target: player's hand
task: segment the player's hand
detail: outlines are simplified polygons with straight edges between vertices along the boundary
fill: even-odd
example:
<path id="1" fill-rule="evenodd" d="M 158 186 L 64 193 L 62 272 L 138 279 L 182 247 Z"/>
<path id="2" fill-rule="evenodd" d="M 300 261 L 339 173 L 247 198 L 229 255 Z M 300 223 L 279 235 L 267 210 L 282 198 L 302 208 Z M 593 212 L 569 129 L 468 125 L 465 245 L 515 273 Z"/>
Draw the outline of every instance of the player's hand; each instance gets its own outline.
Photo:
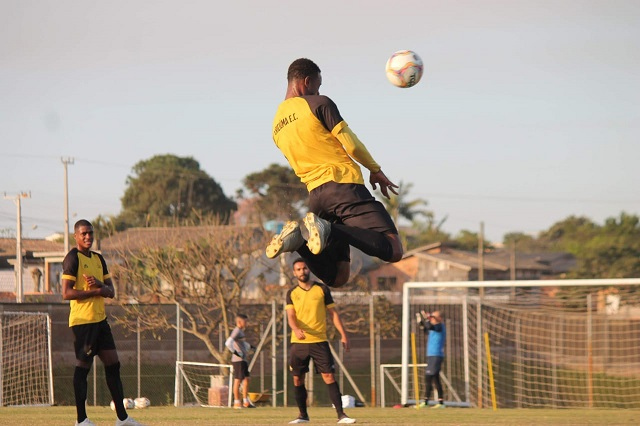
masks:
<path id="1" fill-rule="evenodd" d="M 295 329 L 294 328 L 294 332 L 296 336 L 299 340 L 303 340 L 307 337 L 306 336 L 303 330 L 299 328 Z"/>
<path id="2" fill-rule="evenodd" d="M 341 340 L 343 347 L 346 352 L 349 352 L 350 348 L 350 345 L 348 337 L 345 335 L 343 336 L 342 336 Z"/>
<path id="3" fill-rule="evenodd" d="M 429 319 L 431 316 L 431 314 L 423 310 L 422 309 L 421 314 L 424 317 L 422 318 Z"/>
<path id="4" fill-rule="evenodd" d="M 99 288 L 103 286 L 103 283 L 97 279 L 93 276 L 88 276 L 90 275 L 83 274 L 83 276 L 89 288 Z"/>
<path id="5" fill-rule="evenodd" d="M 390 198 L 389 191 L 390 191 L 396 195 L 398 194 L 395 189 L 399 187 L 388 179 L 382 170 L 375 173 L 371 173 L 369 181 L 373 189 L 376 190 L 378 185 L 380 186 L 380 190 L 385 197 L 389 199 Z"/>

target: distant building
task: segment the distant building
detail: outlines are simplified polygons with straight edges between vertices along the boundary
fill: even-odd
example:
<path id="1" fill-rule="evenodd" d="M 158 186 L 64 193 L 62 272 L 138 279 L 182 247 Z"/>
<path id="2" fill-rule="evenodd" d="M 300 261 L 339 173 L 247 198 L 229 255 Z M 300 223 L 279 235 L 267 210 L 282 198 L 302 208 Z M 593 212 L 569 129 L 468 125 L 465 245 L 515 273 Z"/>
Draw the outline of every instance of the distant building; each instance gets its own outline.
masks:
<path id="1" fill-rule="evenodd" d="M 23 291 L 25 296 L 32 294 L 60 294 L 60 276 L 62 270 L 61 263 L 65 255 L 63 244 L 59 242 L 49 241 L 45 239 L 21 239 L 23 266 Z M 16 260 L 16 238 L 0 238 L 0 299 L 7 300 L 15 300 L 16 282 L 15 268 Z"/>
<path id="2" fill-rule="evenodd" d="M 479 260 L 477 252 L 460 250 L 441 243 L 434 243 L 407 252 L 401 261 L 394 263 L 385 263 L 372 267 L 365 272 L 372 290 L 379 291 L 401 291 L 404 283 L 410 281 L 421 282 L 468 281 L 477 281 L 479 276 Z M 520 280 L 534 280 L 560 278 L 577 265 L 575 257 L 568 253 L 515 253 L 515 260 L 507 250 L 495 250 L 484 254 L 483 267 L 484 280 L 508 280 L 512 278 L 511 263 L 515 262 L 515 279 Z"/>

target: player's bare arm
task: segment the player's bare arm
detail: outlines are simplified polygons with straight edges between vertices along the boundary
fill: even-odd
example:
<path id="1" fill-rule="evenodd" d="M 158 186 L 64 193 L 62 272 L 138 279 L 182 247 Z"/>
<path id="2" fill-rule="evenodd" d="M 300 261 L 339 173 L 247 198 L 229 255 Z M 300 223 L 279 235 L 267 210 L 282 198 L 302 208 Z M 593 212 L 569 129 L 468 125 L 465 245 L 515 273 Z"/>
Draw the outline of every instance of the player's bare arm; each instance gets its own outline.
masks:
<path id="1" fill-rule="evenodd" d="M 297 322 L 297 318 L 295 312 L 296 311 L 292 309 L 288 309 L 287 312 L 288 322 L 290 327 L 295 334 L 298 339 L 303 340 L 306 338 L 304 331 L 300 328 Z"/>
<path id="2" fill-rule="evenodd" d="M 370 173 L 370 177 L 369 181 L 373 189 L 376 190 L 378 185 L 380 186 L 380 190 L 385 197 L 389 199 L 390 198 L 389 191 L 396 195 L 398 194 L 395 188 L 398 188 L 398 185 L 390 181 L 386 176 L 382 170 L 378 170 L 380 171 Z"/>
<path id="3" fill-rule="evenodd" d="M 92 288 L 88 290 L 79 290 L 74 288 L 75 283 L 73 281 L 62 279 L 62 286 L 63 300 L 82 300 L 87 299 L 93 297 L 101 296 L 104 290 L 98 287 Z"/>
<path id="4" fill-rule="evenodd" d="M 341 335 L 341 342 L 345 350 L 349 352 L 350 346 L 348 336 L 345 330 L 339 314 L 335 308 L 328 308 L 327 311 L 331 315 L 334 325 L 338 331 Z"/>

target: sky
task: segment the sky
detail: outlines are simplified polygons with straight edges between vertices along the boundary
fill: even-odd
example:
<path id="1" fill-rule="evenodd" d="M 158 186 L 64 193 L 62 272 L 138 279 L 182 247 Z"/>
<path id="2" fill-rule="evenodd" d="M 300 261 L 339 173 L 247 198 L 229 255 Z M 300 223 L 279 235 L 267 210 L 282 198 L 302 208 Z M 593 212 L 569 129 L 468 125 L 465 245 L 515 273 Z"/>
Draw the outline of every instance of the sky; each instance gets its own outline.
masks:
<path id="1" fill-rule="evenodd" d="M 392 181 L 413 184 L 408 198 L 423 198 L 446 230 L 454 235 L 463 229 L 477 232 L 482 221 L 487 239 L 498 243 L 507 232 L 538 233 L 570 215 L 585 216 L 598 223 L 624 212 L 640 215 L 640 26 L 640 3 L 636 0 L 494 0 L 322 1 L 196 1 L 0 0 L 0 196 L 0 230 L 16 232 L 16 206 L 10 197 L 27 190 L 32 196 L 22 200 L 23 237 L 39 238 L 64 229 L 64 186 L 62 157 L 74 157 L 74 163 L 68 166 L 70 221 L 119 214 L 127 177 L 135 163 L 161 153 L 192 157 L 221 185 L 226 195 L 233 197 L 246 175 L 286 161 L 271 139 L 271 124 L 278 104 L 285 98 L 287 66 L 296 58 L 309 57 L 321 67 L 324 82 L 320 92 L 335 100 L 342 115 Z M 407 90 L 394 87 L 385 79 L 384 66 L 389 55 L 401 49 L 412 49 L 422 58 L 426 68 L 421 83 Z"/>

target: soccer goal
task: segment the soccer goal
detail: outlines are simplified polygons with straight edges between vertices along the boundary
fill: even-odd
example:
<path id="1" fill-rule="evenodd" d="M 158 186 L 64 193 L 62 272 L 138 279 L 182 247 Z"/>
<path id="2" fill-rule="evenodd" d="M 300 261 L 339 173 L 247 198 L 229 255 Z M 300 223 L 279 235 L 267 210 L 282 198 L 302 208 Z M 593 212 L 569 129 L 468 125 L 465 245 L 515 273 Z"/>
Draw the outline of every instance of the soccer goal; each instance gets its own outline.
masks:
<path id="1" fill-rule="evenodd" d="M 232 397 L 233 369 L 232 365 L 226 364 L 176 361 L 175 393 L 174 406 L 191 406 L 196 405 L 204 407 L 230 407 L 232 403 Z"/>
<path id="2" fill-rule="evenodd" d="M 0 406 L 33 406 L 54 405 L 52 364 L 51 357 L 51 322 L 48 314 L 44 313 L 14 312 L 1 312 L 0 317 Z"/>
<path id="3" fill-rule="evenodd" d="M 444 385 L 445 400 L 450 400 L 454 390 L 462 402 L 478 407 L 490 406 L 495 398 L 498 407 L 529 408 L 533 407 L 564 408 L 594 407 L 599 408 L 640 408 L 640 279 L 604 279 L 600 280 L 566 280 L 405 283 L 403 290 L 402 362 L 400 391 L 402 404 L 406 404 L 412 394 L 410 334 L 416 332 L 418 362 L 425 362 L 426 335 L 416 327 L 415 312 L 439 310 L 443 315 L 447 334 L 443 372 L 451 386 Z M 489 373 L 494 375 L 493 386 Z"/>

